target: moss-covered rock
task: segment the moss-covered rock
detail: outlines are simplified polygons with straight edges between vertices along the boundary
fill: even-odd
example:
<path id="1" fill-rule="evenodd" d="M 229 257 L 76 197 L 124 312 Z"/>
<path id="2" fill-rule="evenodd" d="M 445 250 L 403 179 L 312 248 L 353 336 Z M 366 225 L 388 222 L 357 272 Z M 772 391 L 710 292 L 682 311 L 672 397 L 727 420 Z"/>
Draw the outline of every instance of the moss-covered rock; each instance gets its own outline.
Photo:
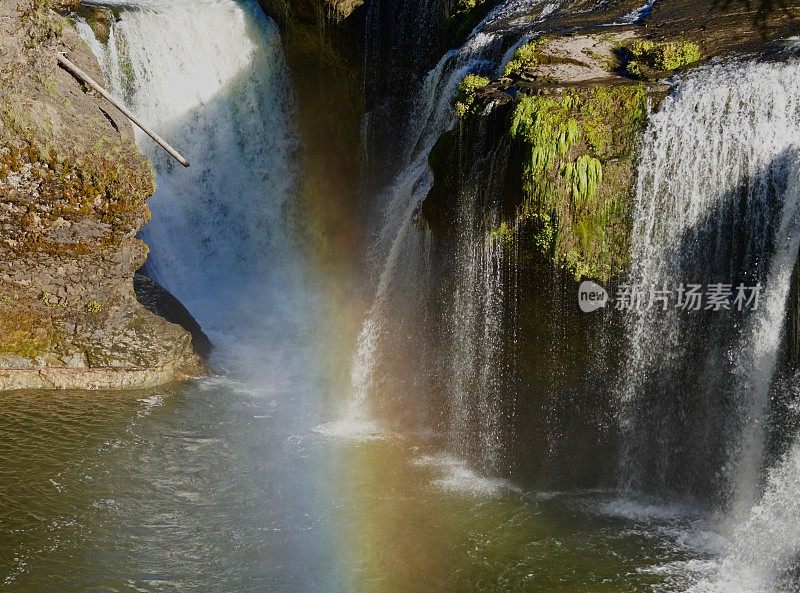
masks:
<path id="1" fill-rule="evenodd" d="M 515 52 L 512 58 L 505 67 L 504 75 L 507 76 L 518 73 L 524 69 L 529 69 L 539 65 L 541 58 L 541 50 L 546 43 L 545 39 L 539 38 L 520 46 Z"/>
<path id="2" fill-rule="evenodd" d="M 524 144 L 527 154 L 523 168 L 524 200 L 516 212 L 517 221 L 533 225 L 535 249 L 572 273 L 577 279 L 585 277 L 607 280 L 625 270 L 627 265 L 630 227 L 630 199 L 634 169 L 633 155 L 638 135 L 647 118 L 647 93 L 641 84 L 564 90 L 553 95 L 523 96 L 516 102 L 510 121 L 510 136 Z"/>
<path id="3" fill-rule="evenodd" d="M 152 164 L 138 151 L 129 121 L 57 64 L 55 53 L 64 51 L 96 80 L 102 80 L 99 64 L 67 20 L 52 10 L 55 4 L 45 0 L 16 0 L 0 5 L 0 251 L 0 389 L 51 386 L 71 387 L 114 386 L 115 376 L 122 388 L 171 379 L 201 370 L 188 333 L 148 312 L 137 302 L 133 290 L 133 273 L 147 258 L 147 248 L 136 236 L 150 216 L 146 201 L 156 191 Z M 59 379 L 50 381 L 42 375 L 55 372 Z"/>
<path id="4" fill-rule="evenodd" d="M 628 74 L 636 78 L 645 79 L 654 79 L 673 72 L 681 68 L 695 64 L 700 61 L 702 57 L 700 47 L 697 43 L 686 41 L 665 41 L 659 42 L 643 39 L 637 39 L 624 46 L 622 52 L 626 59 L 626 70 Z"/>
<path id="5" fill-rule="evenodd" d="M 492 0 L 460 0 L 456 4 L 454 9 L 445 22 L 443 40 L 444 49 L 459 47 L 464 43 L 470 33 L 486 16 L 495 2 Z"/>
<path id="6" fill-rule="evenodd" d="M 454 109 L 458 118 L 463 118 L 470 114 L 471 109 L 475 102 L 476 93 L 490 84 L 490 79 L 484 76 L 473 74 L 469 74 L 460 82 L 454 104 Z"/>

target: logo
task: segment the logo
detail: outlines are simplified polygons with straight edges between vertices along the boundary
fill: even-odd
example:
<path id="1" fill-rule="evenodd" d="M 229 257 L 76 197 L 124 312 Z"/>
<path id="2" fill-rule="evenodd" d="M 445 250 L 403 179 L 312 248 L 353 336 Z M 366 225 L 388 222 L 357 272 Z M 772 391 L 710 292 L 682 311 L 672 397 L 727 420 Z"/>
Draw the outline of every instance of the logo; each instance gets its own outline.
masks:
<path id="1" fill-rule="evenodd" d="M 697 283 L 692 284 L 682 283 L 675 285 L 665 282 L 660 285 L 628 284 L 620 284 L 616 289 L 615 295 L 611 297 L 606 289 L 593 281 L 584 281 L 579 286 L 578 302 L 581 312 L 591 313 L 612 303 L 612 307 L 618 311 L 639 314 L 652 311 L 667 311 L 672 308 L 686 312 L 750 312 L 758 310 L 765 290 L 760 282 L 753 286 L 718 283 L 705 284 Z"/>
<path id="2" fill-rule="evenodd" d="M 609 300 L 608 292 L 601 286 L 594 282 L 590 281 L 583 281 L 579 288 L 578 299 L 578 303 L 581 311 L 585 313 L 590 313 L 605 307 Z"/>

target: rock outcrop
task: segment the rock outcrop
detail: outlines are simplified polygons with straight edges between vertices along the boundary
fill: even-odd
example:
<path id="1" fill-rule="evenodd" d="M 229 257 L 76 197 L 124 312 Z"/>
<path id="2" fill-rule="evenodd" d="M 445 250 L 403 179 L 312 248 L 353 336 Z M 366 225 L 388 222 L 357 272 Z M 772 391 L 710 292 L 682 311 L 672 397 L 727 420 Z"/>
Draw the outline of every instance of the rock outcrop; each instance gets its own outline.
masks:
<path id="1" fill-rule="evenodd" d="M 0 259 L 0 389 L 31 388 L 128 388 L 153 386 L 202 371 L 203 364 L 193 349 L 189 332 L 153 314 L 136 301 L 132 277 L 147 257 L 147 247 L 135 236 L 149 218 L 146 200 L 155 190 L 152 166 L 136 149 L 129 121 L 56 64 L 56 52 L 63 51 L 99 81 L 103 79 L 96 60 L 66 20 L 53 11 L 49 0 L 17 0 L 0 5 Z"/>
<path id="2" fill-rule="evenodd" d="M 515 479 L 538 487 L 611 485 L 608 460 L 617 453 L 618 376 L 626 363 L 626 318 L 613 306 L 588 316 L 580 311 L 577 299 L 579 281 L 590 278 L 611 289 L 628 278 L 638 161 L 636 149 L 650 114 L 671 89 L 671 75 L 716 59 L 719 63 L 752 53 L 765 60 L 782 45 L 779 39 L 800 32 L 800 1 L 787 1 L 765 13 L 769 3 L 711 2 L 656 0 L 653 12 L 639 23 L 624 22 L 644 1 L 570 2 L 534 27 L 541 33 L 519 48 L 503 74 L 493 78 L 474 74 L 464 78 L 454 103 L 458 124 L 442 136 L 428 158 L 435 180 L 420 213 L 433 238 L 433 251 L 443 263 L 441 276 L 448 286 L 431 301 L 444 300 L 443 312 L 425 318 L 426 327 L 448 327 L 430 350 L 445 353 L 453 337 L 448 306 L 483 315 L 477 328 L 502 322 L 504 338 L 491 364 L 505 382 L 499 390 L 505 436 L 519 450 L 503 462 L 513 469 Z M 438 295 L 455 293 L 457 274 L 469 274 L 475 290 L 447 301 Z M 791 305 L 790 348 L 798 351 L 800 308 Z M 472 267 L 449 264 L 450 259 L 475 257 Z M 511 32 L 504 41 L 504 49 L 519 41 L 519 32 Z M 539 11 L 514 19 L 536 19 Z M 507 28 L 496 22 L 500 35 Z"/>
<path id="3" fill-rule="evenodd" d="M 191 334 L 193 349 L 204 358 L 208 357 L 213 349 L 213 344 L 200 325 L 183 304 L 172 294 L 163 287 L 140 270 L 134 275 L 134 288 L 137 299 L 148 311 L 172 323 L 179 325 Z"/>
<path id="4" fill-rule="evenodd" d="M 454 106 L 461 120 L 458 143 L 451 134 L 443 137 L 430 159 L 437 180 L 422 210 L 434 230 L 447 233 L 458 191 L 451 173 L 466 165 L 455 166 L 477 129 L 490 127 L 495 135 L 485 152 L 510 143 L 511 173 L 504 183 L 503 198 L 492 205 L 501 208 L 503 221 L 491 233 L 491 237 L 515 242 L 524 259 L 550 262 L 578 279 L 589 278 L 606 282 L 622 279 L 627 274 L 633 188 L 635 180 L 636 143 L 646 123 L 648 106 L 653 110 L 670 89 L 669 75 L 716 58 L 759 52 L 766 56 L 780 46 L 778 41 L 800 31 L 800 2 L 716 2 L 709 5 L 679 0 L 657 0 L 650 14 L 635 12 L 643 3 L 619 0 L 603 3 L 575 2 L 541 22 L 539 35 L 516 51 L 503 76 L 495 80 L 473 75 L 465 77 Z"/>

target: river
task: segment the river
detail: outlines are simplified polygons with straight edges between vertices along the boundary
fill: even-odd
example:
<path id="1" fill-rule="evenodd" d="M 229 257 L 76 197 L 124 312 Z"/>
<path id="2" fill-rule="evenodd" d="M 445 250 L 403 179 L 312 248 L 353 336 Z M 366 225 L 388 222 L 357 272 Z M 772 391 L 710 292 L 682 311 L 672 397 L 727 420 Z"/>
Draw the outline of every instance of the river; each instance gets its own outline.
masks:
<path id="1" fill-rule="evenodd" d="M 297 208 L 303 163 L 296 101 L 277 28 L 253 2 L 228 0 L 103 2 L 121 11 L 105 41 L 81 20 L 77 28 L 98 57 L 113 90 L 189 157 L 193 167 L 181 171 L 142 136 L 137 140 L 154 164 L 160 189 L 150 203 L 154 217 L 142 236 L 152 250 L 146 271 L 186 303 L 216 344 L 210 377 L 135 393 L 17 392 L 3 395 L 0 419 L 0 589 L 22 593 L 75 591 L 361 593 L 538 591 L 572 593 L 773 591 L 775 578 L 796 560 L 798 544 L 787 530 L 776 532 L 783 516 L 796 517 L 797 447 L 772 469 L 760 507 L 749 497 L 729 540 L 708 510 L 654 496 L 669 486 L 637 453 L 655 447 L 642 400 L 646 379 L 669 395 L 676 384 L 648 373 L 641 335 L 657 324 L 646 315 L 631 319 L 631 361 L 624 392 L 631 429 L 621 465 L 654 497 L 611 489 L 558 491 L 521 485 L 477 470 L 458 454 L 467 415 L 457 405 L 479 407 L 482 467 L 492 469 L 503 443 L 493 429 L 502 418 L 495 406 L 494 352 L 474 352 L 474 339 L 455 344 L 447 385 L 454 405 L 443 429 L 382 426 L 373 411 L 381 401 L 377 348 L 393 307 L 409 292 L 423 293 L 418 280 L 430 255 L 412 219 L 431 181 L 426 159 L 440 133 L 451 124 L 450 96 L 467 70 L 493 71 L 504 53 L 499 34 L 474 32 L 463 48 L 444 57 L 422 82 L 421 117 L 408 125 L 413 142 L 383 198 L 386 214 L 375 259 L 384 263 L 371 305 L 353 301 L 352 280 L 314 266 L 314 247 Z M 477 319 L 495 308 L 492 259 L 503 254 L 477 254 L 464 245 L 462 299 L 481 301 L 452 315 L 453 335 L 501 340 L 499 314 Z M 730 91 L 725 72 L 713 70 L 688 82 L 653 128 L 672 120 L 700 126 L 722 112 L 714 102 L 692 104 L 710 83 L 723 105 Z M 788 245 L 770 280 L 786 288 L 798 245 L 785 237 L 797 210 L 772 205 L 772 218 L 783 219 L 775 242 Z M 764 321 L 773 347 L 749 366 L 773 369 L 786 290 Z M 690 194 L 670 185 L 667 192 L 641 187 L 637 224 L 647 224 L 650 192 L 666 200 Z M 638 246 L 641 275 L 673 273 L 647 254 L 650 243 Z M 685 136 L 653 131 L 650 152 L 660 156 Z M 762 155 L 767 164 L 780 155 L 781 173 L 795 162 L 789 140 Z M 775 66 L 760 93 L 783 97 L 785 73 Z M 758 85 L 763 73 L 754 64 L 738 71 L 742 93 Z M 514 16 L 516 8 L 541 4 L 510 0 L 486 19 Z M 742 563 L 759 568 L 750 584 L 736 576 Z M 772 121 L 772 113 L 744 113 L 742 121 Z M 410 400 L 418 395 L 410 382 L 395 382 Z M 666 461 L 683 469 L 689 462 L 678 455 Z M 777 122 L 782 130 L 797 118 L 786 108 L 787 122 Z M 474 379 L 476 359 L 488 370 Z M 477 276 L 485 293 L 466 285 Z M 770 554 L 746 554 L 766 544 Z M 737 549 L 736 541 L 750 541 L 748 550 Z"/>

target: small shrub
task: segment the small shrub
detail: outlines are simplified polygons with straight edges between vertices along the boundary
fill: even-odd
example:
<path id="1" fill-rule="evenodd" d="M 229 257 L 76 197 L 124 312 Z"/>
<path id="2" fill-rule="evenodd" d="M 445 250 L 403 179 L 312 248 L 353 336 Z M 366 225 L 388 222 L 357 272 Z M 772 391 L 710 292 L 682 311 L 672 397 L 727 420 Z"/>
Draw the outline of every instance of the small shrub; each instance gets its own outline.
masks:
<path id="1" fill-rule="evenodd" d="M 93 314 L 97 314 L 101 312 L 103 308 L 101 304 L 97 300 L 92 300 L 86 304 L 85 308 L 88 313 Z"/>
<path id="2" fill-rule="evenodd" d="M 458 92 L 455 100 L 454 107 L 456 114 L 459 118 L 464 118 L 469 114 L 474 103 L 476 91 L 484 88 L 491 82 L 489 78 L 483 76 L 472 74 L 468 74 L 461 82 L 458 87 Z"/>
<path id="3" fill-rule="evenodd" d="M 642 39 L 636 40 L 627 47 L 630 57 L 626 69 L 629 75 L 641 79 L 644 75 L 643 68 L 648 68 L 660 72 L 670 72 L 695 63 L 701 60 L 701 52 L 698 43 L 684 41 L 668 42 L 656 42 Z"/>
<path id="4" fill-rule="evenodd" d="M 538 65 L 540 61 L 540 57 L 543 40 L 539 39 L 530 42 L 523 45 L 517 49 L 511 61 L 506 66 L 504 73 L 505 77 L 517 73 L 524 69 L 529 69 Z"/>

